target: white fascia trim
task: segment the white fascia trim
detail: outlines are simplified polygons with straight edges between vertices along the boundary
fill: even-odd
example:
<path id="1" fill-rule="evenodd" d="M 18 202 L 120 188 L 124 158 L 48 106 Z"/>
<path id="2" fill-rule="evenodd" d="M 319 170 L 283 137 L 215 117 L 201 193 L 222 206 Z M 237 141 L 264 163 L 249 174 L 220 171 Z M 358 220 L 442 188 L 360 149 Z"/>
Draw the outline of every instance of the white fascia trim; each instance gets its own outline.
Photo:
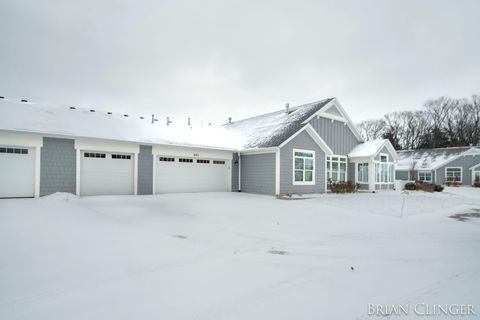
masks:
<path id="1" fill-rule="evenodd" d="M 348 121 L 348 120 L 342 117 L 335 115 L 324 112 L 319 112 L 317 115 L 317 117 L 321 117 L 334 120 L 341 122 L 347 123 Z"/>
<path id="2" fill-rule="evenodd" d="M 43 147 L 43 136 L 36 134 L 29 134 L 18 132 L 0 130 L 0 145 L 12 146 L 23 147 Z"/>
<path id="3" fill-rule="evenodd" d="M 325 153 L 327 155 L 333 155 L 333 152 L 323 139 L 320 137 L 313 127 L 309 124 L 307 124 L 286 140 L 281 144 L 280 144 L 278 148 L 282 148 L 297 136 L 304 131 L 306 131 L 312 138 L 317 144 Z"/>
<path id="4" fill-rule="evenodd" d="M 123 142 L 110 140 L 90 139 L 74 139 L 74 149 L 84 151 L 84 150 L 93 151 L 116 152 L 121 152 L 134 154 L 139 153 L 140 149 L 139 144 L 135 143 L 127 142 Z"/>
<path id="5" fill-rule="evenodd" d="M 391 143 L 388 139 L 385 139 L 384 143 L 381 145 L 377 151 L 373 156 L 374 157 L 376 157 L 384 147 L 386 147 L 392 157 L 394 161 L 398 161 L 398 154 L 395 149 Z M 390 156 L 389 157 L 390 159 Z"/>
<path id="6" fill-rule="evenodd" d="M 274 153 L 277 151 L 278 147 L 271 147 L 267 148 L 259 148 L 245 149 L 239 152 L 243 155 L 256 154 Z"/>
<path id="7" fill-rule="evenodd" d="M 280 164 L 281 166 L 280 157 L 280 148 L 277 148 L 276 152 L 275 153 L 275 191 L 276 195 L 280 195 Z"/>
<path id="8" fill-rule="evenodd" d="M 469 170 L 473 170 L 477 168 L 478 167 L 480 167 L 480 163 L 478 163 L 478 164 L 473 166 L 470 168 L 469 169 Z"/>
<path id="9" fill-rule="evenodd" d="M 466 155 L 480 155 L 480 149 L 476 148 L 477 147 L 472 147 L 463 153 L 461 154 L 465 156 Z"/>
<path id="10" fill-rule="evenodd" d="M 359 142 L 364 142 L 364 141 L 361 135 L 358 131 L 356 127 L 346 111 L 345 110 L 340 103 L 337 98 L 333 98 L 332 100 L 319 110 L 304 121 L 303 124 L 307 123 L 312 119 L 320 114 L 323 114 L 325 110 L 329 110 L 328 109 L 333 106 L 336 106 L 339 111 L 342 115 L 347 121 L 346 122 L 350 129 L 356 137 Z"/>
<path id="11" fill-rule="evenodd" d="M 0 129 L 0 132 L 8 132 L 17 134 L 21 134 L 40 135 L 43 139 L 43 137 L 47 137 L 62 138 L 76 140 L 91 140 L 106 141 L 110 141 L 114 143 L 126 143 L 143 145 L 156 146 L 169 146 L 189 148 L 195 148 L 211 150 L 230 151 L 238 151 L 238 148 L 226 147 L 221 147 L 201 145 L 195 145 L 178 143 L 158 142 L 150 141 L 134 140 L 122 139 L 108 138 L 88 136 L 81 136 L 69 134 L 58 134 L 39 131 L 19 130 L 6 130 Z"/>

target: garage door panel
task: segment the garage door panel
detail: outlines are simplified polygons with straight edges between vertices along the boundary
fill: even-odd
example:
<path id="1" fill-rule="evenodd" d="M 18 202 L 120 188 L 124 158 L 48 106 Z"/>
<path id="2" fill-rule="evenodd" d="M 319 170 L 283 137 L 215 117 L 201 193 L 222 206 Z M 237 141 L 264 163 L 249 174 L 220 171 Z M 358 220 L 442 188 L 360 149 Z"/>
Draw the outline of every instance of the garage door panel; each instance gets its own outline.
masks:
<path id="1" fill-rule="evenodd" d="M 22 147 L 0 146 L 0 198 L 17 197 L 33 197 L 34 195 L 35 183 L 35 149 Z"/>
<path id="2" fill-rule="evenodd" d="M 191 192 L 205 192 L 228 191 L 227 166 L 224 164 L 213 164 L 212 160 L 208 163 L 197 163 L 197 161 L 184 163 L 178 161 L 176 157 L 174 162 L 160 161 L 158 157 L 156 159 L 156 172 L 155 177 L 156 189 L 156 193 Z"/>
<path id="3" fill-rule="evenodd" d="M 133 194 L 134 190 L 133 184 L 134 182 L 134 169 L 133 156 L 130 155 L 130 159 L 113 159 L 111 153 L 100 153 L 105 154 L 105 158 L 97 157 L 85 157 L 85 153 L 82 151 L 80 187 L 81 195 L 124 195 Z"/>

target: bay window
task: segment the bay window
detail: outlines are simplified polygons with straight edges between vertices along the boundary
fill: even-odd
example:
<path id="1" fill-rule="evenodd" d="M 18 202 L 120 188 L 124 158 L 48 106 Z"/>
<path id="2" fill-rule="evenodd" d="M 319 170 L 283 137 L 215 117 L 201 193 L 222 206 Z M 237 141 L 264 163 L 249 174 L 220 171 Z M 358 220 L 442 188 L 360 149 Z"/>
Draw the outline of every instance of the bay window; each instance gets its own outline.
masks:
<path id="1" fill-rule="evenodd" d="M 327 178 L 334 182 L 337 181 L 346 181 L 347 177 L 347 157 L 345 156 L 327 156 Z"/>
<path id="2" fill-rule="evenodd" d="M 293 175 L 294 179 L 293 184 L 298 185 L 314 185 L 315 183 L 314 179 L 315 165 L 315 151 L 293 149 Z"/>
<path id="3" fill-rule="evenodd" d="M 391 162 L 389 162 L 389 156 L 386 154 L 380 154 L 380 161 L 375 162 L 375 183 L 380 184 L 389 184 L 393 183 L 394 171 L 394 164 Z"/>

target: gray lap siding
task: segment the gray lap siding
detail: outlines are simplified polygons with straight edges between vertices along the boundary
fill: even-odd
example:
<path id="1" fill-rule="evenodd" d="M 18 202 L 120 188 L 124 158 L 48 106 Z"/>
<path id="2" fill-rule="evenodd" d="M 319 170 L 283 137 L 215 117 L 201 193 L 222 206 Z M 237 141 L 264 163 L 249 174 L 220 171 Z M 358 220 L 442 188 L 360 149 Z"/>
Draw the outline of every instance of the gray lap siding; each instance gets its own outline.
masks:
<path id="1" fill-rule="evenodd" d="M 321 193 L 325 192 L 325 154 L 323 151 L 315 142 L 307 132 L 303 131 L 280 149 L 280 193 Z M 293 149 L 302 149 L 315 151 L 315 185 L 293 185 Z"/>
<path id="2" fill-rule="evenodd" d="M 275 194 L 275 153 L 266 153 L 264 154 L 260 154 L 242 155 L 240 160 L 241 164 L 240 174 L 241 178 L 241 191 L 244 192 L 258 193 L 271 194 Z"/>
<path id="3" fill-rule="evenodd" d="M 408 171 L 404 171 L 396 170 L 395 173 L 395 179 L 398 180 L 409 180 L 408 177 L 409 177 L 409 173 Z"/>
<path id="4" fill-rule="evenodd" d="M 232 176 L 231 177 L 232 184 L 231 191 L 234 192 L 238 191 L 238 187 L 239 169 L 239 162 L 238 153 L 233 153 L 233 156 L 231 164 L 232 171 L 231 172 Z"/>
<path id="5" fill-rule="evenodd" d="M 66 192 L 75 194 L 76 190 L 76 153 L 73 139 L 64 139 L 43 137 L 43 147 L 41 148 L 40 165 L 40 196 L 48 195 L 57 192 Z"/>
<path id="6" fill-rule="evenodd" d="M 460 157 L 441 167 L 435 170 L 437 175 L 436 184 L 444 184 L 445 174 L 445 169 L 448 167 L 462 167 L 462 185 L 472 185 L 472 171 L 470 168 L 480 163 L 480 155 L 466 155 Z"/>

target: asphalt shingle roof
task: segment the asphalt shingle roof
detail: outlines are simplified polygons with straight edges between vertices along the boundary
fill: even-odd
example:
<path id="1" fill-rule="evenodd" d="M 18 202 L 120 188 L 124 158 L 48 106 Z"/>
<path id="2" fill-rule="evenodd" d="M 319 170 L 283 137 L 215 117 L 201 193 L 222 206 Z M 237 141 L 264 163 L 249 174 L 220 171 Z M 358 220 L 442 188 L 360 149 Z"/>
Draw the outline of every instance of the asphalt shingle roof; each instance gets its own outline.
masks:
<path id="1" fill-rule="evenodd" d="M 235 134 L 242 136 L 244 140 L 244 149 L 257 148 L 277 147 L 304 126 L 303 122 L 334 99 L 334 98 L 326 99 L 294 107 L 289 108 L 289 113 L 284 109 L 274 112 L 225 124 L 224 127 Z"/>
<path id="2" fill-rule="evenodd" d="M 421 169 L 430 170 L 440 166 L 449 162 L 472 147 L 466 147 L 435 148 L 433 149 L 421 149 L 413 150 L 397 151 L 399 156 L 399 160 L 397 164 L 397 170 L 408 170 L 412 169 L 412 165 L 415 164 L 415 170 Z"/>

